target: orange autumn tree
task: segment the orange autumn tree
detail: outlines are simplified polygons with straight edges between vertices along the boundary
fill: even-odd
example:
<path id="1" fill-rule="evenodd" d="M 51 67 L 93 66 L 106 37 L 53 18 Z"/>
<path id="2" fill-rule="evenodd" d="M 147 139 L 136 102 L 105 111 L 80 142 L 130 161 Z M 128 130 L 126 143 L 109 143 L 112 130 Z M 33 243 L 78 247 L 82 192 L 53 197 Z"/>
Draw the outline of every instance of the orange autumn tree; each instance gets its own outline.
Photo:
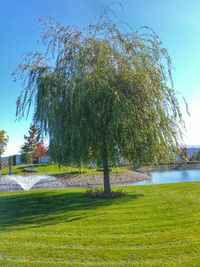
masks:
<path id="1" fill-rule="evenodd" d="M 8 137 L 6 133 L 6 131 L 2 130 L 0 130 L 0 170 L 1 168 L 1 157 L 2 155 L 5 151 L 5 149 L 7 145 L 8 141 Z"/>
<path id="2" fill-rule="evenodd" d="M 43 141 L 42 141 L 38 143 L 34 146 L 33 156 L 34 160 L 36 160 L 40 157 L 46 156 L 47 152 L 47 150 L 45 144 L 44 145 Z"/>

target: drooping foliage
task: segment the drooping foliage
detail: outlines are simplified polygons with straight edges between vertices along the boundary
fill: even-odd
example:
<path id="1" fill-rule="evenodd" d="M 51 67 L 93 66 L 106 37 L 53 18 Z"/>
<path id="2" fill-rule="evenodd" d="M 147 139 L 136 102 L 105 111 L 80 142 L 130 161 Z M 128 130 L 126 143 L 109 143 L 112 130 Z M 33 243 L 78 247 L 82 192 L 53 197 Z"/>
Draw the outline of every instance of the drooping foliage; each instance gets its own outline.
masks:
<path id="1" fill-rule="evenodd" d="M 17 116 L 22 117 L 34 101 L 35 111 L 34 115 L 35 123 L 49 136 L 50 146 L 50 152 L 55 161 L 65 164 L 96 162 L 107 169 L 109 164 L 115 164 L 122 159 L 138 164 L 158 163 L 172 159 L 176 150 L 181 133 L 182 118 L 178 102 L 172 81 L 171 70 L 171 60 L 166 50 L 162 46 L 158 36 L 149 28 L 143 27 L 136 31 L 129 28 L 125 32 L 108 17 L 108 9 L 104 9 L 97 24 L 90 25 L 82 31 L 72 26 L 65 27 L 50 18 L 42 19 L 44 28 L 42 40 L 46 48 L 46 54 L 34 53 L 27 55 L 24 63 L 19 66 L 20 76 L 26 80 L 26 85 L 17 102 Z"/>

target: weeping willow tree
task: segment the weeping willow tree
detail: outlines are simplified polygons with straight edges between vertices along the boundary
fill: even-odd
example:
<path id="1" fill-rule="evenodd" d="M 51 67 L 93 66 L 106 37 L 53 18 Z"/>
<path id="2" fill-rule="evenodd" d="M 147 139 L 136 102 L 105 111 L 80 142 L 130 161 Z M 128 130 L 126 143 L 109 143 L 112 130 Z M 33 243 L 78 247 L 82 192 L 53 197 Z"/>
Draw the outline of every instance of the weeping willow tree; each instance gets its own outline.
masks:
<path id="1" fill-rule="evenodd" d="M 171 60 L 166 50 L 162 47 L 158 36 L 149 28 L 143 27 L 136 31 L 129 28 L 124 31 L 109 18 L 108 9 L 104 9 L 97 23 L 88 25 L 86 29 L 80 30 L 72 26 L 65 27 L 51 18 L 42 18 L 43 31 L 41 39 L 46 49 L 46 54 L 37 52 L 29 54 L 24 58 L 23 64 L 19 65 L 18 73 L 24 81 L 24 87 L 17 101 L 17 116 L 21 119 L 34 103 L 34 122 L 49 137 L 50 153 L 54 160 L 61 164 L 85 164 L 94 162 L 103 167 L 104 181 L 104 194 L 111 194 L 109 174 L 109 166 L 116 164 L 122 158 L 136 164 L 157 164 L 171 160 L 176 151 L 181 133 L 182 118 L 176 94 L 173 85 L 171 73 Z"/>

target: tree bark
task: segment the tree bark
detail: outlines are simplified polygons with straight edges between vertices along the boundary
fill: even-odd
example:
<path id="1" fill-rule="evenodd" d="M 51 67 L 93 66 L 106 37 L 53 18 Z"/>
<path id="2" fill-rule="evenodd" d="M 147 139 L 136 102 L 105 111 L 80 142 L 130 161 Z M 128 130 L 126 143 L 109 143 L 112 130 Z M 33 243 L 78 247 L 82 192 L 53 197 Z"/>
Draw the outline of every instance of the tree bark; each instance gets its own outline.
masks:
<path id="1" fill-rule="evenodd" d="M 9 162 L 9 175 L 13 174 L 12 173 L 12 159 L 10 155 L 9 159 L 8 164 Z"/>
<path id="2" fill-rule="evenodd" d="M 104 194 L 105 196 L 109 196 L 111 193 L 110 179 L 109 174 L 109 170 L 108 157 L 108 153 L 106 140 L 104 140 L 103 151 L 103 165 L 104 181 Z"/>

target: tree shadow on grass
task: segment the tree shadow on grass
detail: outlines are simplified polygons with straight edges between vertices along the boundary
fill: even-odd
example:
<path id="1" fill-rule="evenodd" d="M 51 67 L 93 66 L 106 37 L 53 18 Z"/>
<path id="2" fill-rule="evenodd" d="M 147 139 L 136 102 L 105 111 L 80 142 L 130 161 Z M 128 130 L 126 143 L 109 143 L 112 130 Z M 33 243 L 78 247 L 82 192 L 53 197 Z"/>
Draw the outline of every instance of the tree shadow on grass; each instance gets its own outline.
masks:
<path id="1" fill-rule="evenodd" d="M 142 197 L 144 195 L 138 194 L 132 195 L 127 195 L 123 198 L 107 199 L 89 199 L 84 196 L 82 192 L 68 192 L 65 190 L 53 190 L 48 191 L 35 191 L 21 193 L 11 194 L 8 196 L 0 195 L 0 231 L 7 231 L 13 227 L 17 230 L 18 229 L 33 228 L 61 223 L 65 223 L 83 219 L 88 217 L 95 216 L 95 210 L 101 207 L 106 207 L 106 206 L 119 204 L 122 205 L 128 201 Z"/>

